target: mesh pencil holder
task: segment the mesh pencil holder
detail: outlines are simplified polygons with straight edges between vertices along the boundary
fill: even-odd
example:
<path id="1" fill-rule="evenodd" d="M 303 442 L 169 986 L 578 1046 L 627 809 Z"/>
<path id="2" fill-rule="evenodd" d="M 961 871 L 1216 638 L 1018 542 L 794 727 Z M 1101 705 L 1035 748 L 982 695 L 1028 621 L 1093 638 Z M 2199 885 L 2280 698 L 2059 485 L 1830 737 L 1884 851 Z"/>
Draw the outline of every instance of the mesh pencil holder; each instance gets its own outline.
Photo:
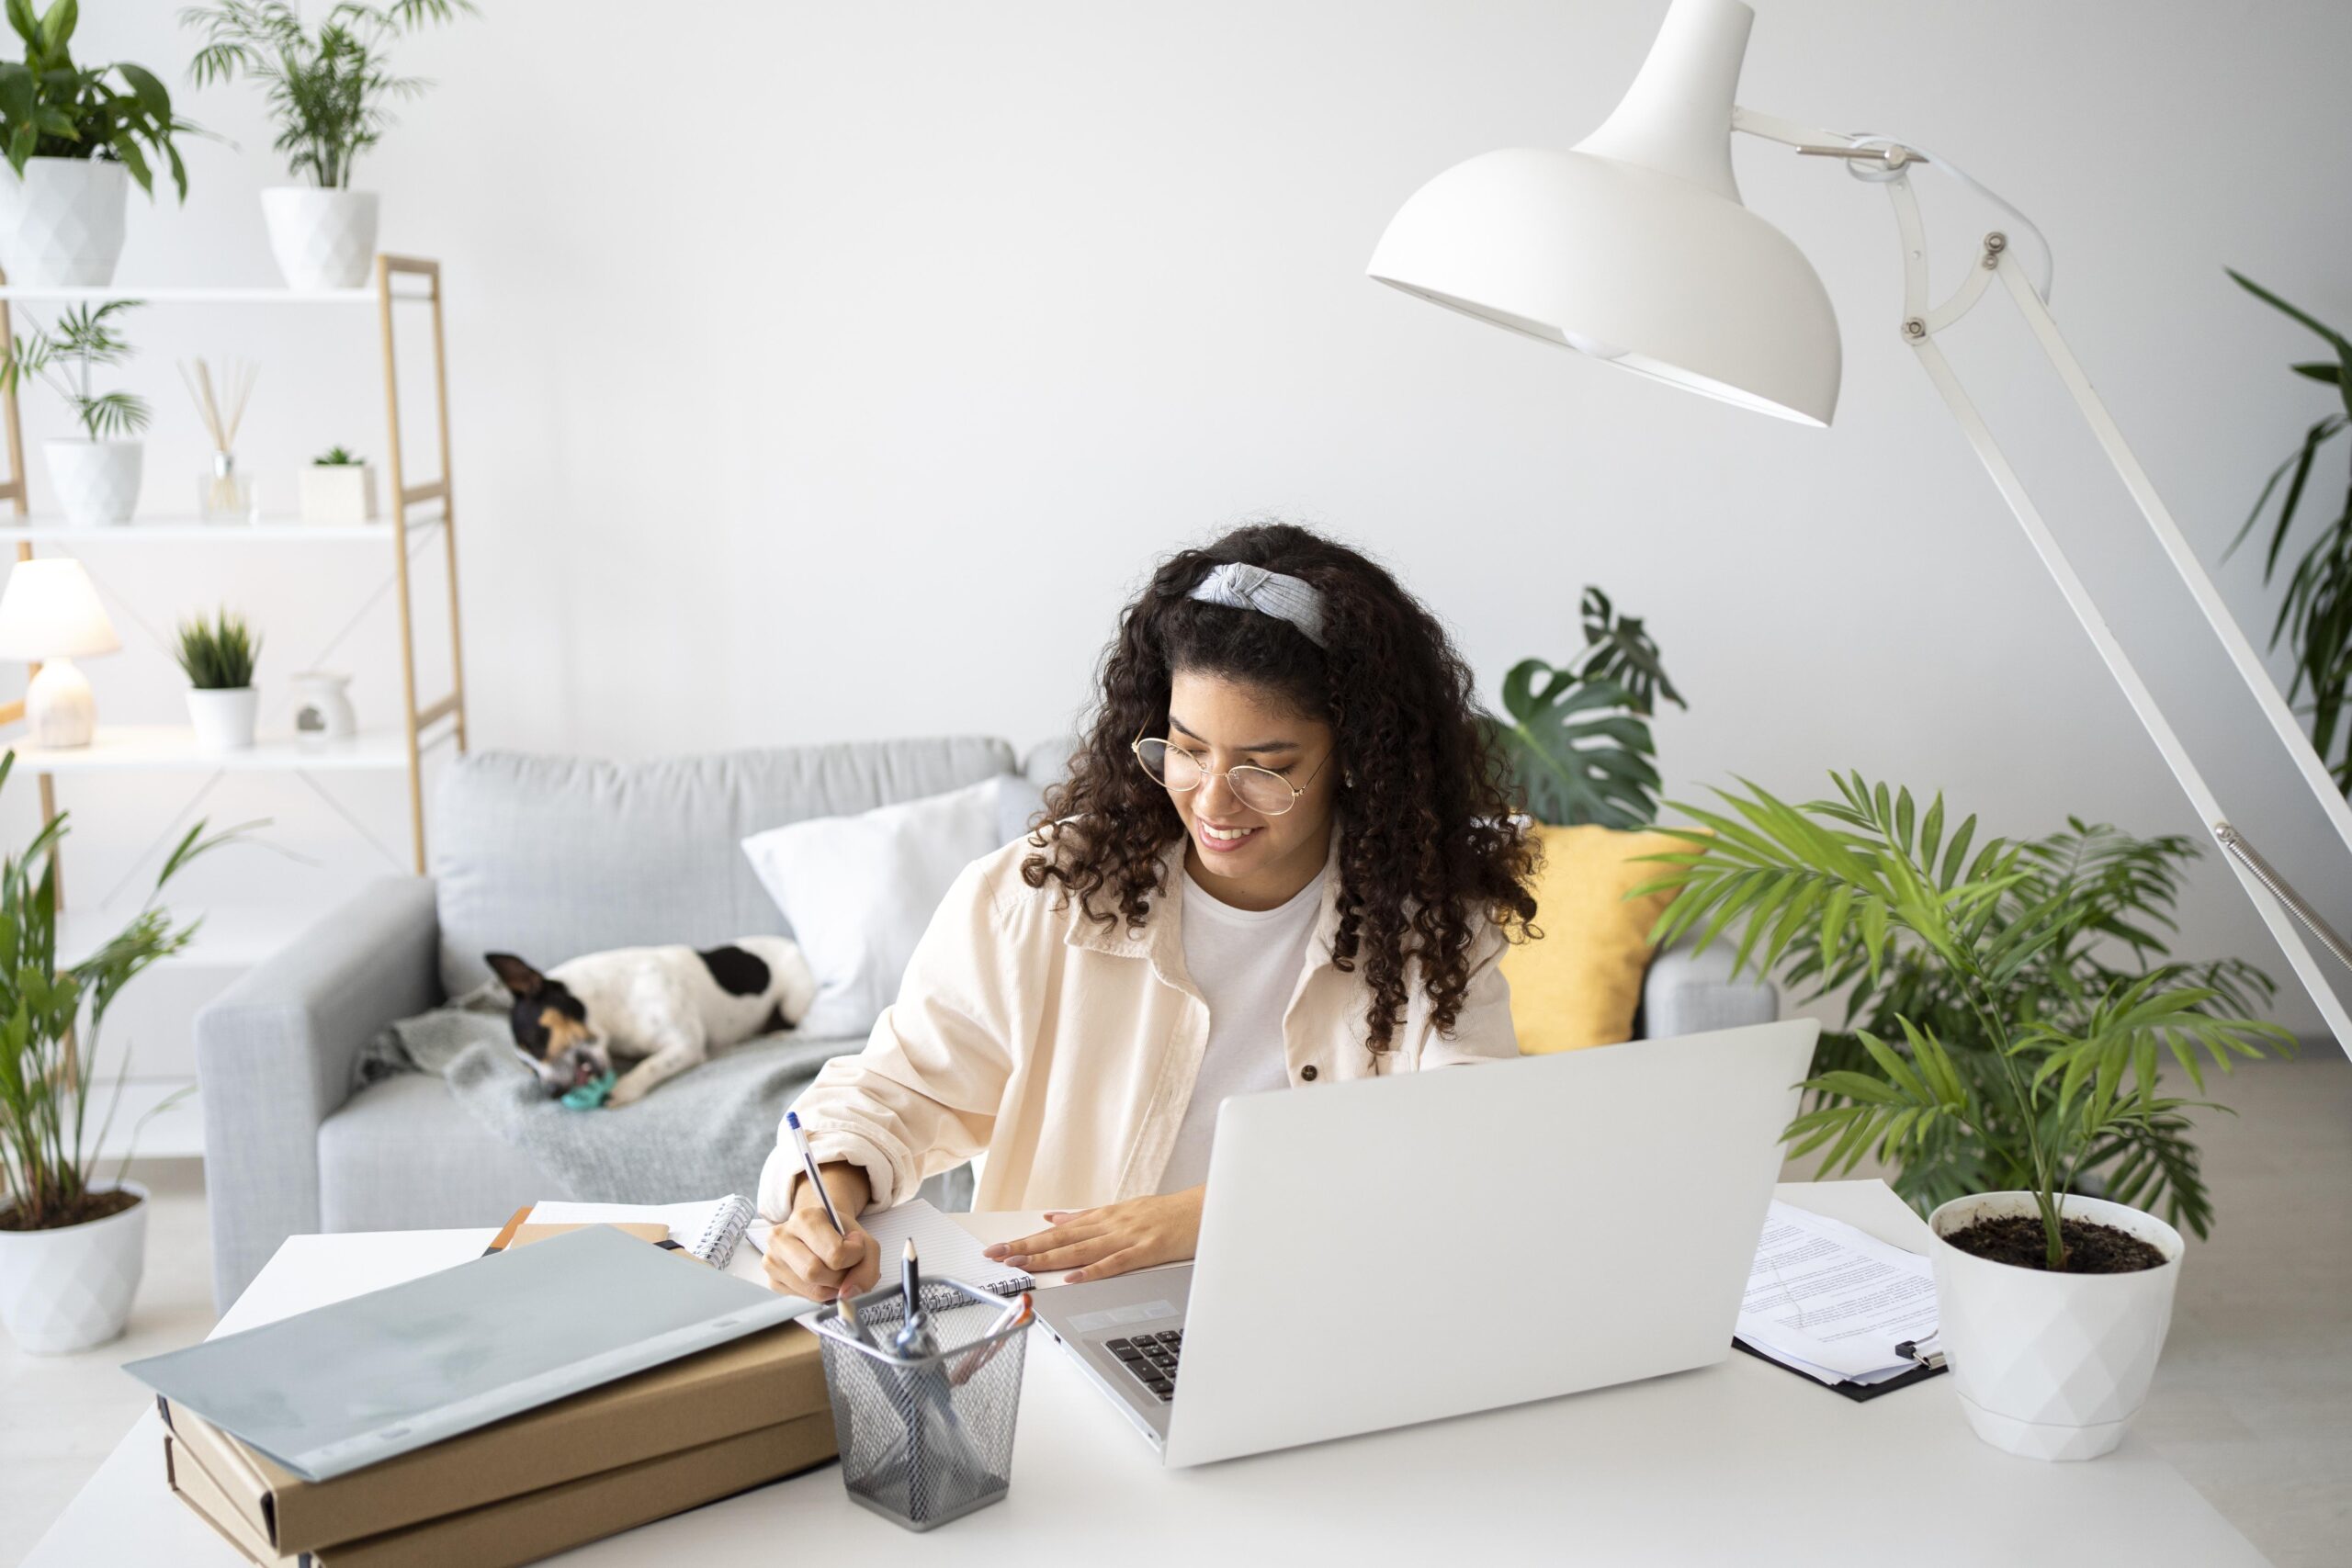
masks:
<path id="1" fill-rule="evenodd" d="M 819 1334 L 844 1484 L 852 1500 L 912 1530 L 924 1531 L 1001 1499 L 1008 1489 L 1027 1324 L 988 1333 L 1011 1302 L 952 1280 L 926 1280 L 922 1289 L 922 1307 L 942 1349 L 934 1356 L 903 1360 L 888 1348 L 905 1314 L 899 1288 L 888 1285 L 854 1298 L 856 1319 L 871 1337 L 871 1345 L 851 1338 L 836 1306 L 823 1307 L 808 1320 Z"/>

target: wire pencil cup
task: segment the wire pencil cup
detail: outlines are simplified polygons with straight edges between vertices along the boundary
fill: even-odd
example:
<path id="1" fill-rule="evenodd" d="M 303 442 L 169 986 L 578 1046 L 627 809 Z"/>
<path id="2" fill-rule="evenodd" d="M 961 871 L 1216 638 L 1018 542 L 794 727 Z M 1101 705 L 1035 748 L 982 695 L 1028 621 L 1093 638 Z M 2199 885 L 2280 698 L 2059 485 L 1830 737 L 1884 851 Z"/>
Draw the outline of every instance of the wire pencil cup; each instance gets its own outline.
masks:
<path id="1" fill-rule="evenodd" d="M 988 1333 L 1010 1302 L 953 1280 L 939 1279 L 922 1285 L 922 1305 L 942 1348 L 935 1356 L 903 1360 L 887 1347 L 904 1316 L 903 1297 L 894 1284 L 854 1297 L 854 1316 L 875 1343 L 853 1340 L 836 1305 L 821 1308 L 809 1321 L 819 1334 L 845 1488 L 852 1500 L 912 1530 L 924 1531 L 1001 1499 L 1008 1489 L 1027 1324 Z"/>

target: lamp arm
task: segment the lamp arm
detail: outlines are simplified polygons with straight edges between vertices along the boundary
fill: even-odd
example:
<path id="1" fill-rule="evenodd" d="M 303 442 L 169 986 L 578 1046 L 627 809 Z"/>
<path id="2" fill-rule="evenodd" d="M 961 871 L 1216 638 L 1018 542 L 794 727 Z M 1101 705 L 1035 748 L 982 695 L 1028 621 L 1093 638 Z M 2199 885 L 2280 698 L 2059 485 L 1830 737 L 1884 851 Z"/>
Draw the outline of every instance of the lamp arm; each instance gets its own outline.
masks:
<path id="1" fill-rule="evenodd" d="M 1978 302 L 1996 280 L 2002 284 L 2091 428 L 2093 434 L 2280 743 L 2318 801 L 2328 822 L 2352 853 L 2352 806 L 2337 789 L 2287 705 L 2062 335 L 2046 302 L 2047 287 L 2029 278 L 2005 232 L 1988 232 L 1969 279 L 1939 305 L 1929 306 L 1924 225 L 1905 170 L 1854 166 L 1850 172 L 1885 185 L 1894 209 L 1905 256 L 1906 312 L 1901 330 L 2124 694 L 2339 1043 L 2352 1054 L 2352 1020 L 2296 926 L 2299 921 L 2332 956 L 2352 967 L 2352 946 L 2257 852 L 2227 816 L 2064 552 L 1935 340 Z M 1943 161 L 1939 165 L 2015 214 L 2017 209 Z"/>

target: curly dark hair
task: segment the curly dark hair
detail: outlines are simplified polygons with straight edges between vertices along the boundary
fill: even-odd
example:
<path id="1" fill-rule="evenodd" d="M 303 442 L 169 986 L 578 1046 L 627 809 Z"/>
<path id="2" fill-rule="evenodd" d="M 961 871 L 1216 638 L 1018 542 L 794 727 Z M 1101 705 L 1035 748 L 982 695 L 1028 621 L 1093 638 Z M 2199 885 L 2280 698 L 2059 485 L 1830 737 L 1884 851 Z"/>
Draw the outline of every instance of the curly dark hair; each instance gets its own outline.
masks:
<path id="1" fill-rule="evenodd" d="M 1332 951 L 1339 968 L 1362 971 L 1371 992 L 1368 1043 L 1377 1064 L 1405 1011 L 1413 965 L 1441 1033 L 1453 1029 L 1469 979 L 1472 946 L 1487 920 L 1514 939 L 1527 936 L 1536 907 L 1529 886 L 1539 851 L 1514 814 L 1504 761 L 1476 700 L 1473 676 L 1436 618 L 1366 556 L 1298 525 L 1261 523 L 1168 558 L 1125 612 L 1100 665 L 1100 694 L 1065 782 L 1052 788 L 1022 871 L 1030 887 L 1058 883 L 1091 919 L 1139 930 L 1162 883 L 1165 851 L 1185 832 L 1169 795 L 1138 768 L 1129 747 L 1138 733 L 1166 734 L 1173 674 L 1181 670 L 1241 681 L 1275 691 L 1302 715 L 1331 726 L 1343 772 L 1336 800 L 1340 923 Z M 1235 561 L 1302 579 L 1322 595 L 1329 655 L 1286 620 L 1188 597 L 1214 567 Z"/>

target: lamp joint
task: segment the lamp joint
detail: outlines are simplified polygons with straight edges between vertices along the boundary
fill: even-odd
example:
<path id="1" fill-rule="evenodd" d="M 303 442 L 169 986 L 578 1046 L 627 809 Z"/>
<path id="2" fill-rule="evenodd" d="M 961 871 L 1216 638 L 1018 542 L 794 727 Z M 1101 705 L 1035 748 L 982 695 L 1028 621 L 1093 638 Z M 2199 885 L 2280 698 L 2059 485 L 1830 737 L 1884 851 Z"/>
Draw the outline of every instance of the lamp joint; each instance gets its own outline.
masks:
<path id="1" fill-rule="evenodd" d="M 1905 319 L 1901 327 L 1906 339 L 1916 342 L 1925 339 L 1928 334 L 1927 322 L 1921 318 L 1916 316 Z"/>
<path id="2" fill-rule="evenodd" d="M 2006 250 L 2008 243 L 2007 235 L 1998 231 L 1987 232 L 1983 243 L 1984 250 L 1982 264 L 1986 270 L 1996 269 L 2000 256 Z"/>

